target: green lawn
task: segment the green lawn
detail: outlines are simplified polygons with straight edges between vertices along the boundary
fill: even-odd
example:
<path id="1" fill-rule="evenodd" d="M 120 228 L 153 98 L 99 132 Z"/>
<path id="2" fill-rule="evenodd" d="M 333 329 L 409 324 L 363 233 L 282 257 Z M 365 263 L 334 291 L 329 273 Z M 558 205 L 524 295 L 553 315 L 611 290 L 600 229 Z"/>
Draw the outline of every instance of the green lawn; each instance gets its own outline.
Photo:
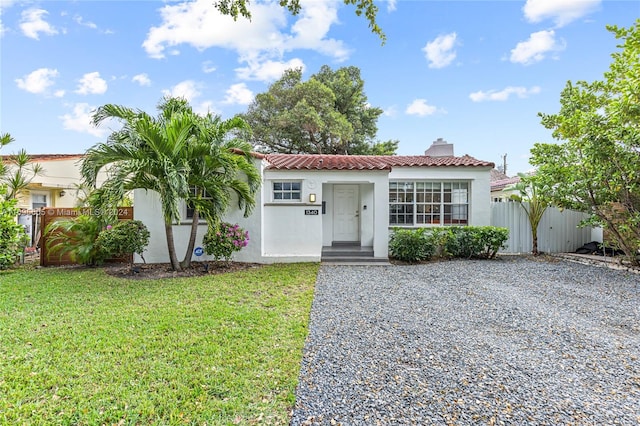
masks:
<path id="1" fill-rule="evenodd" d="M 146 424 L 287 424 L 294 397 L 318 265 L 314 264 L 270 265 L 241 272 L 185 279 L 129 280 L 111 277 L 99 269 L 37 269 L 0 272 L 0 424 L 127 425 Z"/>

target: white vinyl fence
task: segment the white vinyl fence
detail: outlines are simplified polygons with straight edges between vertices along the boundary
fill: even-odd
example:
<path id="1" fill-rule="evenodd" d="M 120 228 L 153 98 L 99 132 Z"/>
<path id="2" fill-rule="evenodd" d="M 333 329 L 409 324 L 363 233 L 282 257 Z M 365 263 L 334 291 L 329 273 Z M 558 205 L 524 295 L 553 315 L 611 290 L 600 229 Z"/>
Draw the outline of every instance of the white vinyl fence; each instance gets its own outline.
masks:
<path id="1" fill-rule="evenodd" d="M 579 228 L 578 224 L 588 216 L 579 212 L 567 210 L 561 211 L 557 208 L 549 207 L 545 212 L 538 228 L 538 248 L 539 252 L 552 253 L 573 252 L 578 248 L 592 240 L 592 227 Z M 491 225 L 510 229 L 507 249 L 502 249 L 502 253 L 531 253 L 532 245 L 531 227 L 525 212 L 521 205 L 516 202 L 499 202 L 491 204 Z"/>

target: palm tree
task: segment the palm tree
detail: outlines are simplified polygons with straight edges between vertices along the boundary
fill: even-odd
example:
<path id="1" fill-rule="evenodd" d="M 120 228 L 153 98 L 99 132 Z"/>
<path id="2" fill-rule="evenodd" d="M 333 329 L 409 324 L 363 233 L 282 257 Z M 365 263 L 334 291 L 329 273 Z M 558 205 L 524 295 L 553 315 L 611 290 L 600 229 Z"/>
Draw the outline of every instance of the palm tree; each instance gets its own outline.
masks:
<path id="1" fill-rule="evenodd" d="M 517 191 L 510 198 L 519 202 L 521 206 L 524 210 L 529 220 L 532 232 L 532 253 L 535 257 L 539 254 L 538 247 L 538 228 L 541 220 L 549 204 L 547 200 L 540 184 L 536 179 L 534 175 L 528 175 L 519 173 L 520 181 L 505 188 L 505 191 Z"/>
<path id="2" fill-rule="evenodd" d="M 247 216 L 255 203 L 254 196 L 259 184 L 259 176 L 249 157 L 249 145 L 241 141 L 225 138 L 229 131 L 244 124 L 236 121 L 225 122 L 209 114 L 203 117 L 195 114 L 184 99 L 164 98 L 158 106 L 160 114 L 155 118 L 144 112 L 126 107 L 110 104 L 98 108 L 93 117 L 93 123 L 98 126 L 107 119 L 118 119 L 124 126 L 109 136 L 107 142 L 98 144 L 88 150 L 82 165 L 82 174 L 85 181 L 91 188 L 95 188 L 98 174 L 102 170 L 108 170 L 108 177 L 99 189 L 95 198 L 100 203 L 106 200 L 121 199 L 129 191 L 136 189 L 152 190 L 158 193 L 165 225 L 165 232 L 171 267 L 177 271 L 189 266 L 200 214 L 208 220 L 217 221 L 229 205 L 232 194 L 237 194 Z M 180 218 L 181 199 L 195 207 L 192 230 L 186 254 L 182 262 L 178 262 L 173 235 L 173 226 Z M 246 175 L 243 181 L 239 173 Z M 203 197 L 204 190 L 209 197 Z"/>
<path id="3" fill-rule="evenodd" d="M 44 170 L 40 164 L 31 162 L 31 158 L 23 148 L 17 152 L 19 153 L 10 155 L 6 164 L 0 161 L 0 182 L 7 186 L 7 192 L 4 197 L 7 199 L 16 199 L 20 192 L 26 189 L 35 177 L 43 174 Z M 9 133 L 5 133 L 0 136 L 0 148 L 9 144 L 15 140 Z"/>

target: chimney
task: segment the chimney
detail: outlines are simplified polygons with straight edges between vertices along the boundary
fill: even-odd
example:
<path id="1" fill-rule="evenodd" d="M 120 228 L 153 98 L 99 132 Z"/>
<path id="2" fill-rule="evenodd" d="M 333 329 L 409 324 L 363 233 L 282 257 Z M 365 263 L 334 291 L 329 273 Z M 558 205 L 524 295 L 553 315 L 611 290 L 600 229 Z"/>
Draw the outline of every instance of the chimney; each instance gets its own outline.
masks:
<path id="1" fill-rule="evenodd" d="M 425 156 L 436 157 L 454 157 L 454 145 L 447 142 L 441 138 L 439 138 L 433 142 L 431 146 L 425 151 Z"/>

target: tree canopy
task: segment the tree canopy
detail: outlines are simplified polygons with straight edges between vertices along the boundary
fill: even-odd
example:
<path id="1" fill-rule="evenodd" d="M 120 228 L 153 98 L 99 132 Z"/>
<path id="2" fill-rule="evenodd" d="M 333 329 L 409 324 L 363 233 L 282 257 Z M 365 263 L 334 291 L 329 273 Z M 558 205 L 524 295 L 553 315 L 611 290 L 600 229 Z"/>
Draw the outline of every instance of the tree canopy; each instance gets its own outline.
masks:
<path id="1" fill-rule="evenodd" d="M 563 141 L 559 144 L 537 143 L 532 150 L 531 164 L 538 168 L 537 176 L 549 190 L 551 201 L 558 206 L 587 212 L 593 215 L 592 223 L 602 225 L 608 233 L 612 242 L 626 253 L 634 264 L 640 264 L 637 255 L 640 248 L 640 19 L 629 29 L 613 26 L 606 27 L 623 43 L 617 46 L 621 49 L 612 54 L 613 60 L 603 80 L 591 82 L 579 81 L 575 83 L 568 82 L 560 96 L 560 111 L 556 114 L 539 114 L 543 125 L 552 130 L 554 138 Z"/>
<path id="2" fill-rule="evenodd" d="M 258 94 L 246 113 L 242 115 L 252 128 L 251 141 L 257 151 L 287 153 L 358 154 L 364 155 L 368 154 L 389 155 L 394 154 L 398 145 L 398 141 L 375 142 L 377 131 L 377 121 L 383 110 L 369 105 L 364 89 L 364 82 L 361 77 L 359 68 L 352 66 L 341 68 L 335 71 L 326 65 L 306 81 L 302 81 L 302 72 L 300 68 L 287 70 L 281 78 L 270 86 L 267 92 Z"/>
<path id="3" fill-rule="evenodd" d="M 382 30 L 378 25 L 376 20 L 378 9 L 373 0 L 343 0 L 345 5 L 355 6 L 355 12 L 357 16 L 363 16 L 367 19 L 371 32 L 378 35 L 383 45 L 386 40 L 386 36 Z M 243 17 L 251 20 L 251 14 L 248 7 L 250 0 L 218 0 L 213 3 L 216 8 L 224 15 L 232 16 L 235 19 Z M 293 15 L 298 15 L 302 7 L 299 0 L 279 0 L 279 4 L 286 9 Z"/>

